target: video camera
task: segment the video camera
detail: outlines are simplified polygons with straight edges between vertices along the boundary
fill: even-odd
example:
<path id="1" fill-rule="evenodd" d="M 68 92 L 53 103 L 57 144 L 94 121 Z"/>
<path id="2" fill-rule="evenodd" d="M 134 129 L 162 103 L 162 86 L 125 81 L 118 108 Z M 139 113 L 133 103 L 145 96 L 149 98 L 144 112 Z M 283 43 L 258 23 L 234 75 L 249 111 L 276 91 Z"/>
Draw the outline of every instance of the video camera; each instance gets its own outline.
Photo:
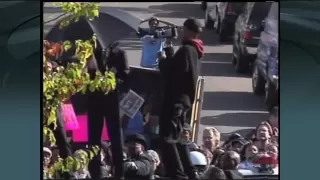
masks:
<path id="1" fill-rule="evenodd" d="M 177 37 L 178 35 L 178 30 L 177 26 L 164 26 L 166 27 L 161 27 L 157 29 L 156 30 L 154 34 L 153 33 L 154 37 L 155 38 L 160 38 L 173 39 Z"/>

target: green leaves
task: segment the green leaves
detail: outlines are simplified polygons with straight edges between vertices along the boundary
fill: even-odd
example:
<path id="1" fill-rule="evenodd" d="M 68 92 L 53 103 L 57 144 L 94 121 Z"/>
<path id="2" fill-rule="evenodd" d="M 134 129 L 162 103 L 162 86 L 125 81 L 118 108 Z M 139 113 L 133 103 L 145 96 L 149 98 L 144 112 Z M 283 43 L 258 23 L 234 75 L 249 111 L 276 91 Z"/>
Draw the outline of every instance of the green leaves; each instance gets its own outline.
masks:
<path id="1" fill-rule="evenodd" d="M 68 51 L 72 46 L 70 41 L 64 41 L 63 43 L 64 51 Z"/>
<path id="2" fill-rule="evenodd" d="M 115 75 L 111 72 L 102 73 L 97 72 L 95 77 L 91 79 L 90 78 L 89 74 L 84 71 L 87 63 L 94 54 L 94 50 L 97 46 L 97 37 L 93 34 L 92 40 L 77 40 L 73 43 L 69 41 L 58 43 L 51 43 L 45 40 L 44 39 L 43 66 L 43 131 L 44 143 L 50 141 L 51 145 L 55 144 L 56 141 L 51 127 L 56 128 L 57 124 L 57 108 L 73 95 L 79 92 L 84 93 L 91 91 L 101 90 L 106 93 L 115 89 L 116 84 Z M 91 20 L 99 16 L 99 3 L 93 2 L 59 2 L 54 4 L 58 6 L 69 16 L 61 22 L 60 27 L 67 27 L 71 21 L 78 21 L 80 17 L 85 17 Z M 65 159 L 61 159 L 51 166 L 49 170 L 51 177 L 58 172 L 71 172 L 77 170 L 83 165 L 87 165 L 90 159 L 91 159 L 100 152 L 99 147 L 95 146 L 88 150 L 81 152 L 80 156 L 75 157 L 71 156 Z M 51 56 L 47 54 L 51 54 L 59 56 L 62 54 L 60 50 L 67 51 L 72 48 L 75 48 L 75 55 L 80 61 L 80 63 L 70 63 L 64 67 L 63 66 L 53 67 Z"/>
<path id="3" fill-rule="evenodd" d="M 57 2 L 59 3 L 55 3 L 55 5 L 59 6 L 64 12 L 70 15 L 69 17 L 63 20 L 62 21 L 60 25 L 61 28 L 66 27 L 70 22 L 74 21 L 78 21 L 80 17 L 86 17 L 90 20 L 93 20 L 94 18 L 99 16 L 99 3 L 95 2 Z"/>

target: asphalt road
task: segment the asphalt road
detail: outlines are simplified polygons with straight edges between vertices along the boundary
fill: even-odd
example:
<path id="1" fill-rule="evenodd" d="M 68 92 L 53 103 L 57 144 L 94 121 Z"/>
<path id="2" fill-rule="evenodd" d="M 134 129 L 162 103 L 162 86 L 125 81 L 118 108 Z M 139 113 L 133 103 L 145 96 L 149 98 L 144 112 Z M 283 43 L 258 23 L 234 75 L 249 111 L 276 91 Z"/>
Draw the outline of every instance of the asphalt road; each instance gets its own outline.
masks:
<path id="1" fill-rule="evenodd" d="M 201 113 L 201 124 L 197 143 L 201 144 L 201 140 L 202 130 L 208 126 L 214 126 L 221 132 L 223 141 L 232 133 L 236 132 L 244 135 L 252 130 L 259 122 L 267 119 L 267 115 L 263 101 L 260 97 L 255 96 L 252 92 L 251 83 L 251 78 L 247 76 L 237 75 L 231 63 L 232 51 L 232 47 L 231 43 L 221 44 L 218 43 L 216 35 L 213 31 L 205 30 L 201 37 L 205 44 L 205 55 L 202 64 L 201 75 L 205 76 L 205 86 L 203 107 Z M 192 16 L 203 20 L 205 14 L 200 9 L 200 3 L 180 3 L 176 2 L 172 3 L 165 2 L 149 3 L 101 3 L 101 8 L 110 7 L 119 8 L 130 13 L 140 18 L 145 19 L 153 15 L 165 20 L 169 21 L 181 27 L 183 22 L 187 17 Z M 141 45 L 138 39 L 133 35 L 122 39 L 124 46 L 128 54 L 129 60 L 131 65 L 139 65 L 141 54 Z M 47 3 L 44 13 L 44 21 L 51 19 L 60 14 L 57 8 L 52 8 L 51 4 Z M 54 22 L 47 23 L 45 29 L 46 33 L 52 26 Z M 121 28 L 114 24 L 107 24 L 113 28 Z"/>

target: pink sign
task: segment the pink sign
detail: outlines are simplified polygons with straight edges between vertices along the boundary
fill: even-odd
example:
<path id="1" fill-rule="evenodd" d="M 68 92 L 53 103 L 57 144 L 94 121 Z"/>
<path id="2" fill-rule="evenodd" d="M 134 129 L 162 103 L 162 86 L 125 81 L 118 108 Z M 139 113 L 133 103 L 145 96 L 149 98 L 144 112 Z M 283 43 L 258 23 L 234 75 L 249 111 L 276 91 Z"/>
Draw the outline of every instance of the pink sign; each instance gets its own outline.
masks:
<path id="1" fill-rule="evenodd" d="M 79 128 L 72 131 L 72 138 L 74 142 L 88 142 L 88 132 L 87 115 L 77 115 L 78 125 L 79 123 Z M 109 139 L 106 122 L 104 120 L 104 124 L 102 132 L 102 140 L 108 141 Z"/>
<path id="2" fill-rule="evenodd" d="M 68 130 L 74 130 L 79 128 L 79 127 L 76 115 L 75 114 L 72 104 L 63 104 L 61 105 L 62 117 L 65 123 L 65 129 Z"/>

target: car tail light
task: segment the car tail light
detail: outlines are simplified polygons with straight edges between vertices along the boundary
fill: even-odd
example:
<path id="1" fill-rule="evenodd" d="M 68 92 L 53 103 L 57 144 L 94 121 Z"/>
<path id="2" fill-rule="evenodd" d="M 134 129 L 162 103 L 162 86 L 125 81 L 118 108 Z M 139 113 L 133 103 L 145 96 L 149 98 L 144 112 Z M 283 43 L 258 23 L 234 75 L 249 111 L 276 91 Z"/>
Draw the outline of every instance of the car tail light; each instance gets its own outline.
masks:
<path id="1" fill-rule="evenodd" d="M 252 39 L 252 35 L 250 31 L 246 31 L 243 36 L 244 39 L 247 40 L 251 40 Z"/>

